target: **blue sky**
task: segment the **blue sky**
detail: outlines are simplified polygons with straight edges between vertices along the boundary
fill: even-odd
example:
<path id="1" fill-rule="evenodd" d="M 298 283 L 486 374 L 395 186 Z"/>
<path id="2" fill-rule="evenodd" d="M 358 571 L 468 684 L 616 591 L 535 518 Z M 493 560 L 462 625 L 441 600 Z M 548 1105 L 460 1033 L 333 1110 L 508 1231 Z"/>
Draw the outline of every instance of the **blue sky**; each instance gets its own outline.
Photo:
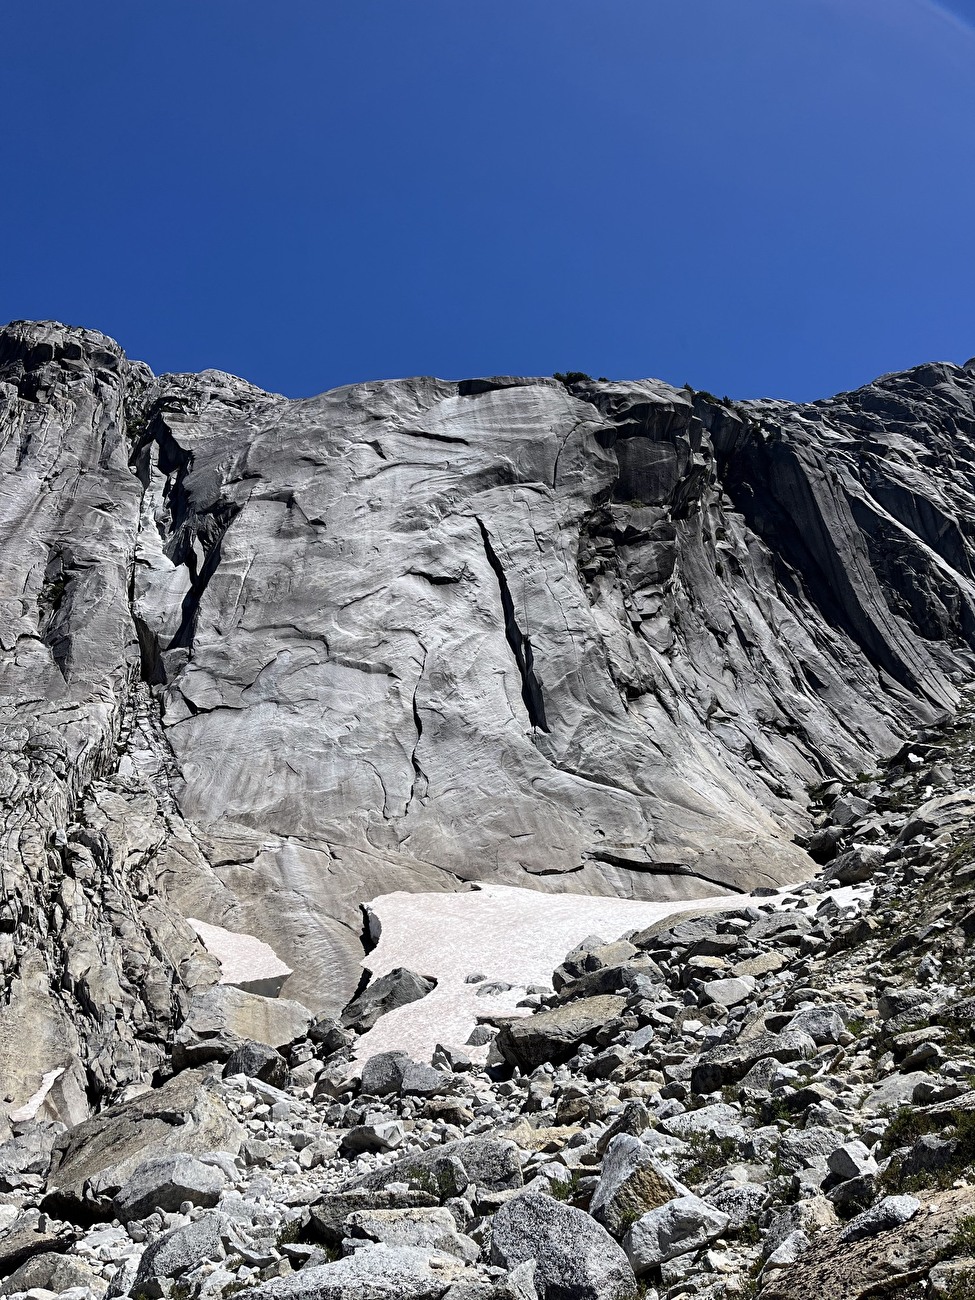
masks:
<path id="1" fill-rule="evenodd" d="M 105 330 L 158 371 L 218 366 L 295 397 L 352 381 L 427 372 L 444 376 L 579 369 L 613 377 L 652 375 L 732 395 L 813 398 L 934 357 L 963 361 L 975 352 L 975 0 L 940 6 L 917 0 L 460 0 L 166 0 L 160 3 L 48 1 L 5 6 L 0 68 L 3 80 L 0 318 L 52 317 Z"/>

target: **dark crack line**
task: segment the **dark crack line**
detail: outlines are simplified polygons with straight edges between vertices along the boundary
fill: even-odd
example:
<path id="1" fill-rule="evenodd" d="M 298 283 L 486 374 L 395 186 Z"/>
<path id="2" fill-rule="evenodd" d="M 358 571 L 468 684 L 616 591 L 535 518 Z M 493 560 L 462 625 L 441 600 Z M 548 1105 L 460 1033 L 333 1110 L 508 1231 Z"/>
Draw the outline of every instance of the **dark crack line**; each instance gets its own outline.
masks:
<path id="1" fill-rule="evenodd" d="M 522 697 L 532 728 L 548 733 L 549 729 L 546 719 L 541 683 L 535 673 L 533 649 L 529 638 L 520 628 L 516 620 L 514 604 L 503 567 L 492 546 L 488 532 L 480 517 L 475 516 L 481 535 L 486 557 L 497 579 L 505 622 L 505 635 L 519 671 L 522 685 Z"/>
<path id="2" fill-rule="evenodd" d="M 404 811 L 404 816 L 409 815 L 419 780 L 427 781 L 426 775 L 419 763 L 417 757 L 417 752 L 423 733 L 423 726 L 417 702 L 418 689 L 423 677 L 427 656 L 427 649 L 421 644 L 424 654 L 420 670 L 415 683 L 411 701 L 412 715 L 416 733 L 415 741 L 411 751 L 410 758 L 414 775 Z"/>
<path id="3" fill-rule="evenodd" d="M 404 436 L 432 441 L 447 444 L 470 446 L 469 441 L 465 438 L 433 433 L 423 430 L 400 429 L 395 431 Z"/>

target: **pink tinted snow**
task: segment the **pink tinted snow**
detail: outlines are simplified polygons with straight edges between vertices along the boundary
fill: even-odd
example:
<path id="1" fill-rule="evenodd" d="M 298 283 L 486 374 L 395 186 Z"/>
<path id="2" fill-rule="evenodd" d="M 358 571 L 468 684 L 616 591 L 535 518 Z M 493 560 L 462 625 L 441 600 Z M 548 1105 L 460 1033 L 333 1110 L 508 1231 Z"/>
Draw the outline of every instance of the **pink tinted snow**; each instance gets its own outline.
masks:
<path id="1" fill-rule="evenodd" d="M 677 912 L 741 906 L 752 900 L 739 894 L 691 901 L 645 902 L 571 894 L 557 895 L 501 885 L 485 885 L 467 893 L 393 893 L 376 898 L 369 906 L 382 925 L 378 946 L 362 961 L 374 979 L 399 966 L 438 979 L 437 988 L 425 998 L 389 1012 L 355 1046 L 359 1063 L 376 1053 L 399 1049 L 419 1061 L 429 1061 L 436 1043 L 464 1046 L 480 1013 L 529 1014 L 529 1009 L 515 1007 L 529 985 L 550 986 L 552 972 L 572 948 L 593 934 L 609 941 Z M 469 973 L 515 985 L 510 991 L 478 997 L 478 984 L 464 983 Z M 487 1049 L 465 1048 L 476 1059 L 483 1059 Z"/>
<path id="2" fill-rule="evenodd" d="M 209 954 L 219 961 L 221 968 L 220 983 L 232 985 L 246 991 L 276 998 L 285 980 L 293 973 L 268 944 L 250 934 L 233 931 L 192 918 L 187 918 L 188 923 L 195 931 Z"/>

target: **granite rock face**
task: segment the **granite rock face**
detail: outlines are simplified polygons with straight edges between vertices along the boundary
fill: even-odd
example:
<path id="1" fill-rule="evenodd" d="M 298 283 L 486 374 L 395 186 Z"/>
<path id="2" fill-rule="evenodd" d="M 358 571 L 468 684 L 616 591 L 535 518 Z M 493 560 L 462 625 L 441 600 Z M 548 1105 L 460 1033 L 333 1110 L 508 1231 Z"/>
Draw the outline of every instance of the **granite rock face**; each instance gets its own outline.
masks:
<path id="1" fill-rule="evenodd" d="M 21 1105 L 53 1068 L 90 1100 L 148 1077 L 164 1058 L 192 998 L 221 977 L 185 917 L 259 937 L 294 971 L 283 991 L 315 1012 L 337 1013 L 357 986 L 363 903 L 378 892 L 451 889 L 478 880 L 644 898 L 686 897 L 802 878 L 812 867 L 792 836 L 805 830 L 805 785 L 856 771 L 953 705 L 972 642 L 975 366 L 927 365 L 813 406 L 760 401 L 736 407 L 656 382 L 564 384 L 544 378 L 368 383 L 293 402 L 218 372 L 156 378 L 101 334 L 49 323 L 16 323 L 0 332 L 0 638 L 2 877 L 0 952 L 10 1002 L 0 1022 L 0 1070 Z"/>

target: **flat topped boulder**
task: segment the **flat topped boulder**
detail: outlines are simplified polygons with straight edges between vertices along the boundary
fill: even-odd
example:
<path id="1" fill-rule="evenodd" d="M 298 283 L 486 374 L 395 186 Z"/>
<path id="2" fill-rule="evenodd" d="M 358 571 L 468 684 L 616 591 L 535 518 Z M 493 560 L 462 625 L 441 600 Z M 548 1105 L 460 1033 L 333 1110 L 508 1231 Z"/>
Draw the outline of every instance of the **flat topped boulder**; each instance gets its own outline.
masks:
<path id="1" fill-rule="evenodd" d="M 173 1061 L 177 1068 L 193 1067 L 213 1060 L 224 1061 L 242 1044 L 249 1041 L 277 1049 L 305 1036 L 312 1019 L 311 1013 L 300 1003 L 287 999 L 263 997 L 229 985 L 215 985 L 191 996 L 185 1021 L 175 1036 Z"/>
<path id="2" fill-rule="evenodd" d="M 287 1276 L 275 1278 L 241 1294 L 241 1300 L 442 1300 L 453 1282 L 461 1284 L 472 1277 L 483 1281 L 483 1276 L 468 1269 L 463 1262 L 451 1254 L 417 1247 L 376 1246 L 363 1247 L 335 1262 L 307 1267 Z"/>
<path id="3" fill-rule="evenodd" d="M 370 1172 L 357 1179 L 348 1190 L 369 1189 L 384 1189 L 391 1184 L 418 1182 L 425 1188 L 435 1183 L 441 1195 L 459 1195 L 470 1182 L 483 1191 L 498 1192 L 514 1190 L 524 1185 L 519 1147 L 513 1141 L 492 1137 L 470 1137 L 450 1142 L 404 1156 L 394 1163 Z"/>
<path id="4" fill-rule="evenodd" d="M 505 1024 L 499 1032 L 497 1045 L 507 1061 L 527 1072 L 546 1062 L 561 1063 L 573 1055 L 580 1044 L 594 1040 L 608 1023 L 621 1015 L 627 1001 L 623 996 L 601 995 L 583 999 Z"/>
<path id="5" fill-rule="evenodd" d="M 116 1217 L 123 1223 L 143 1218 L 157 1210 L 176 1212 L 184 1202 L 208 1208 L 217 1204 L 226 1181 L 223 1171 L 213 1164 L 207 1164 L 186 1153 L 180 1152 L 155 1158 L 139 1165 L 114 1198 L 113 1205 Z"/>
<path id="6" fill-rule="evenodd" d="M 0 1231 L 0 1276 L 6 1276 L 30 1259 L 41 1254 L 65 1250 L 72 1245 L 77 1235 L 77 1230 L 66 1224 L 52 1224 L 49 1220 L 43 1221 L 37 1210 L 27 1210 L 20 1213 L 7 1227 Z"/>

